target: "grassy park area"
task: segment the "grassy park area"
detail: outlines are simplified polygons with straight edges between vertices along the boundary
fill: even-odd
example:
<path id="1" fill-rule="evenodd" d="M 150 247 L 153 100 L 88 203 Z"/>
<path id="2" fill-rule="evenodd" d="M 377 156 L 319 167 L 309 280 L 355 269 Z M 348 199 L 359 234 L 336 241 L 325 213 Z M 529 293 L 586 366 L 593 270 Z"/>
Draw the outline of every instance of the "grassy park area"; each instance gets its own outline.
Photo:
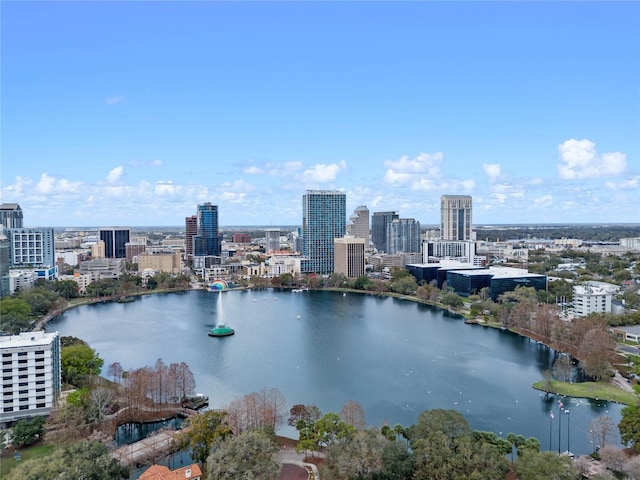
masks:
<path id="1" fill-rule="evenodd" d="M 19 455 L 15 457 L 16 449 L 11 448 L 3 451 L 0 462 L 0 478 L 9 478 L 8 475 L 9 471 L 13 469 L 18 463 L 33 458 L 39 458 L 50 454 L 56 447 L 52 445 L 41 445 L 37 444 L 31 446 L 17 449 Z"/>
<path id="2" fill-rule="evenodd" d="M 592 382 L 570 383 L 551 380 L 551 381 L 542 380 L 533 385 L 534 388 L 551 393 L 575 397 L 610 401 L 627 405 L 633 405 L 638 403 L 639 398 L 635 393 L 626 391 L 612 384 L 605 381 L 599 382 Z"/>

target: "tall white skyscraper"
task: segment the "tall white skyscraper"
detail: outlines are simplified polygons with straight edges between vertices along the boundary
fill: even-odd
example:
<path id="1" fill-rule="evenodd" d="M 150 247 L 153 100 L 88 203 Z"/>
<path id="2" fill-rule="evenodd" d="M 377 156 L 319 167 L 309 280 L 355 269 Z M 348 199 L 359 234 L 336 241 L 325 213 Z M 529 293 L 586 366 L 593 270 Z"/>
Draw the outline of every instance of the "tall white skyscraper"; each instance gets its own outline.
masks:
<path id="1" fill-rule="evenodd" d="M 441 238 L 444 240 L 471 241 L 475 240 L 472 227 L 472 197 L 467 195 L 443 195 L 441 198 Z"/>

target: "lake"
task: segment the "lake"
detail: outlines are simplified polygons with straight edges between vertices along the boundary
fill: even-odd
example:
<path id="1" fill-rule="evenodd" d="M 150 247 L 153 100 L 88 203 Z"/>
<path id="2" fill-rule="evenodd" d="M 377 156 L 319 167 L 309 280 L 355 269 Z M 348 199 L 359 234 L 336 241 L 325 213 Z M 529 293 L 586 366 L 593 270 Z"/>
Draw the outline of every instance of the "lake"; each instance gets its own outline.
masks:
<path id="1" fill-rule="evenodd" d="M 493 431 L 504 436 L 510 432 L 538 438 L 543 449 L 570 450 L 575 453 L 591 453 L 594 449 L 588 423 L 596 416 L 608 415 L 617 426 L 622 406 L 602 401 L 562 398 L 565 407 L 572 412 L 568 415 L 558 415 L 557 397 L 544 395 L 531 387 L 553 363 L 555 352 L 531 340 L 500 329 L 465 324 L 462 319 L 448 312 L 408 300 L 364 294 L 320 291 L 293 292 L 269 289 L 219 292 L 194 291 L 138 297 L 135 302 L 85 305 L 66 312 L 47 324 L 47 330 L 84 339 L 104 360 L 103 375 L 112 362 L 120 362 L 125 370 L 154 365 L 159 357 L 167 364 L 185 361 L 195 375 L 197 392 L 210 397 L 210 407 L 221 408 L 239 396 L 275 386 L 283 394 L 289 407 L 298 403 L 318 405 L 322 412 L 339 412 L 347 400 L 355 400 L 363 406 L 368 425 L 413 425 L 422 411 L 435 408 L 454 409 L 462 413 L 474 429 Z M 232 337 L 210 338 L 206 332 L 218 323 L 225 323 L 236 331 Z M 296 431 L 286 426 L 281 433 L 295 436 Z M 620 444 L 617 432 L 610 441 Z"/>

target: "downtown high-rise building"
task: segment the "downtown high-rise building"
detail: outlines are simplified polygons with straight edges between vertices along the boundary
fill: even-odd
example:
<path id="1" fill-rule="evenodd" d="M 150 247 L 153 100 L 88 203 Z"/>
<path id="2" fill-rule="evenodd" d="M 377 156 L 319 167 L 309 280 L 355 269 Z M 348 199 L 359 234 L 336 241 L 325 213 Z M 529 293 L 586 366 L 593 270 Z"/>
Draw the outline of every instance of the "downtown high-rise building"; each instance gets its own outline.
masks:
<path id="1" fill-rule="evenodd" d="M 304 273 L 331 274 L 334 270 L 334 239 L 342 237 L 346 234 L 346 194 L 336 190 L 308 190 L 303 197 L 302 246 L 302 253 L 305 258 L 302 269 Z"/>
<path id="2" fill-rule="evenodd" d="M 11 267 L 32 267 L 36 266 L 40 267 L 47 266 L 51 267 L 55 265 L 54 229 L 49 227 L 43 228 L 14 228 L 7 230 L 11 248 L 10 259 Z"/>
<path id="3" fill-rule="evenodd" d="M 274 253 L 280 251 L 280 233 L 281 233 L 279 228 L 266 228 L 265 231 L 265 253 Z"/>
<path id="4" fill-rule="evenodd" d="M 185 254 L 187 259 L 190 259 L 193 255 L 193 238 L 197 233 L 197 215 L 193 215 L 185 218 Z"/>
<path id="5" fill-rule="evenodd" d="M 419 222 L 412 218 L 393 219 L 388 225 L 387 236 L 388 250 L 386 253 L 390 254 L 405 253 L 416 253 L 421 252 L 421 227 Z"/>
<path id="6" fill-rule="evenodd" d="M 344 237 L 334 239 L 334 272 L 342 274 L 349 278 L 357 278 L 365 274 L 365 240 L 361 238 L 357 238 L 351 235 L 347 235 Z"/>
<path id="7" fill-rule="evenodd" d="M 197 234 L 192 237 L 193 252 L 193 256 L 221 256 L 221 238 L 219 230 L 218 206 L 207 202 L 197 206 Z"/>
<path id="8" fill-rule="evenodd" d="M 122 227 L 99 227 L 99 239 L 103 241 L 105 246 L 104 254 L 106 258 L 126 258 L 126 245 L 130 240 L 131 233 L 130 232 L 130 228 Z"/>
<path id="9" fill-rule="evenodd" d="M 355 237 L 365 240 L 365 248 L 368 246 L 370 233 L 370 210 L 365 206 L 357 206 L 354 212 L 349 218 L 349 222 L 347 225 L 347 233 Z"/>
<path id="10" fill-rule="evenodd" d="M 388 236 L 388 225 L 394 220 L 399 218 L 398 212 L 388 211 L 386 212 L 374 212 L 371 218 L 371 240 L 374 246 L 379 253 L 389 253 Z"/>
<path id="11" fill-rule="evenodd" d="M 467 241 L 471 241 L 475 240 L 472 227 L 472 197 L 468 195 L 443 195 L 441 198 L 441 238 L 444 240 Z"/>
<path id="12" fill-rule="evenodd" d="M 19 204 L 13 203 L 4 203 L 0 205 L 0 215 L 2 226 L 7 229 L 16 228 L 23 228 L 23 213 L 21 208 Z"/>

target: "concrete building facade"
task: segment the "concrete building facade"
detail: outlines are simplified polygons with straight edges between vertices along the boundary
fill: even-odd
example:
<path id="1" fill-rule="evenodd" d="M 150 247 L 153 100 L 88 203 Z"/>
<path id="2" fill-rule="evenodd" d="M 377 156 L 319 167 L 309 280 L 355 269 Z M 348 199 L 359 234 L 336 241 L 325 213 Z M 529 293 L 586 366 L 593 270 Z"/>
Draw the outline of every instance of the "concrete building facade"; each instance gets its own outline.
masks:
<path id="1" fill-rule="evenodd" d="M 473 235 L 472 220 L 472 197 L 467 195 L 443 195 L 441 198 L 441 238 L 444 240 L 469 241 L 475 240 Z"/>
<path id="2" fill-rule="evenodd" d="M 151 270 L 158 272 L 163 272 L 175 275 L 179 274 L 181 270 L 181 256 L 179 251 L 171 253 L 156 253 L 142 252 L 137 256 L 138 262 L 138 271 Z"/>
<path id="3" fill-rule="evenodd" d="M 335 257 L 334 268 L 334 272 L 342 274 L 349 278 L 357 278 L 365 274 L 365 239 L 349 235 L 344 237 L 334 239 L 334 251 Z"/>
<path id="4" fill-rule="evenodd" d="M 369 244 L 370 232 L 370 210 L 365 206 L 357 206 L 354 212 L 349 218 L 349 222 L 347 225 L 347 233 L 355 237 L 365 240 L 365 248 L 367 248 Z"/>
<path id="5" fill-rule="evenodd" d="M 16 203 L 4 203 L 0 205 L 0 213 L 1 225 L 6 229 L 19 228 L 23 228 L 23 213 L 21 207 Z"/>
<path id="6" fill-rule="evenodd" d="M 51 266 L 55 265 L 55 257 L 54 234 L 53 228 L 14 228 L 8 230 L 11 243 L 11 267 Z"/>
<path id="7" fill-rule="evenodd" d="M 60 338 L 58 332 L 52 333 L 41 331 L 23 333 L 18 335 L 0 336 L 0 348 L 2 360 L 2 401 L 0 409 L 0 424 L 5 425 L 20 419 L 35 416 L 48 415 L 58 398 L 61 390 Z"/>
<path id="8" fill-rule="evenodd" d="M 592 313 L 610 313 L 612 306 L 612 294 L 605 289 L 588 285 L 577 285 L 573 287 L 573 313 L 577 316 L 586 316 Z"/>

